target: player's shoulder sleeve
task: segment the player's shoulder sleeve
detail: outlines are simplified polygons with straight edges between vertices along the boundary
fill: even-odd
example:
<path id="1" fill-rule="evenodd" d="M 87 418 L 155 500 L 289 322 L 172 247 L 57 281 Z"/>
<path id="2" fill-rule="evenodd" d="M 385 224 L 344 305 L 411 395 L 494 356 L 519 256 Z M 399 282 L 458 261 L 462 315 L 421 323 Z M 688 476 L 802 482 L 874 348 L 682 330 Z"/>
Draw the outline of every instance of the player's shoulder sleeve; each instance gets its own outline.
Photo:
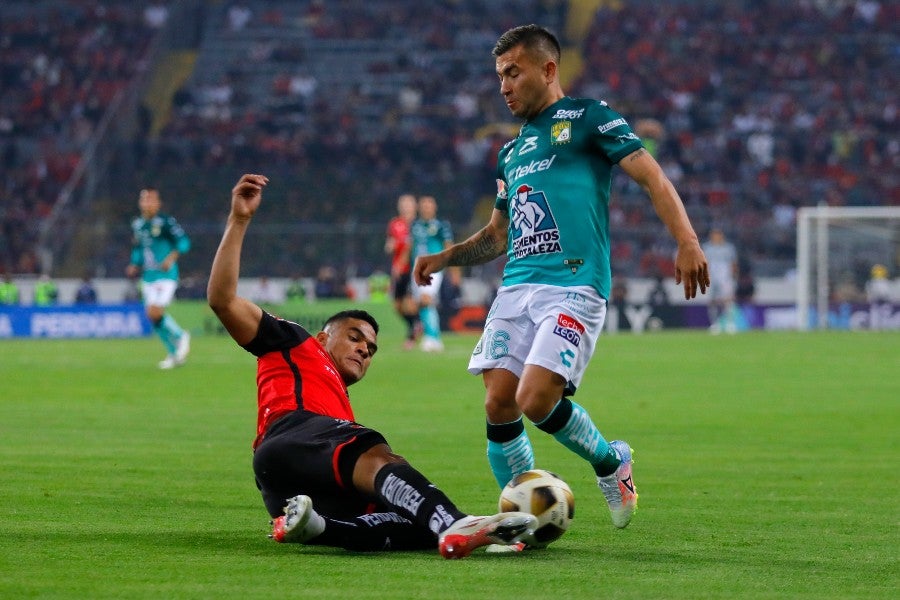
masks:
<path id="1" fill-rule="evenodd" d="M 595 147 L 608 158 L 611 163 L 616 164 L 627 155 L 643 147 L 642 141 L 632 129 L 625 117 L 611 108 L 605 101 L 591 100 L 584 100 L 586 104 L 586 122 L 591 129 L 591 133 Z"/>
<path id="2" fill-rule="evenodd" d="M 138 266 L 142 265 L 143 254 L 140 245 L 139 233 L 141 226 L 141 217 L 137 217 L 131 220 L 130 226 L 132 235 L 131 246 L 130 263 Z"/>
<path id="3" fill-rule="evenodd" d="M 312 336 L 306 329 L 296 323 L 275 317 L 264 310 L 256 337 L 247 344 L 241 347 L 258 357 L 273 351 L 290 349 L 304 342 Z"/>
<path id="4" fill-rule="evenodd" d="M 189 237 L 183 228 L 174 217 L 170 215 L 166 215 L 164 218 L 164 225 L 170 236 L 174 244 L 176 250 L 181 254 L 186 253 L 191 247 L 191 242 Z"/>
<path id="5" fill-rule="evenodd" d="M 508 187 L 505 174 L 504 167 L 508 160 L 510 154 L 514 148 L 516 139 L 509 140 L 498 152 L 496 174 L 497 193 L 495 203 L 495 208 L 505 213 L 508 211 Z"/>
<path id="6" fill-rule="evenodd" d="M 442 241 L 448 242 L 452 242 L 453 238 L 452 227 L 449 221 L 445 220 L 441 220 L 441 233 Z"/>

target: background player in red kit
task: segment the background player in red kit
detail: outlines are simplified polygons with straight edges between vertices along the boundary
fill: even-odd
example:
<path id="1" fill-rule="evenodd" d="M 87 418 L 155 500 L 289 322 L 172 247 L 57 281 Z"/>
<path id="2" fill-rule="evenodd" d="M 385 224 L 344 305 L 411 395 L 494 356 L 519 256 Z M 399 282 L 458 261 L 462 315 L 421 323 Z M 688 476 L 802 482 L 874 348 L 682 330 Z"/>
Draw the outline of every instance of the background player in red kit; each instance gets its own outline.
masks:
<path id="1" fill-rule="evenodd" d="M 267 177 L 247 174 L 234 186 L 227 225 L 212 265 L 208 287 L 208 303 L 234 340 L 257 358 L 258 416 L 253 465 L 255 478 L 274 525 L 272 536 L 277 541 L 336 546 L 356 550 L 439 548 L 445 558 L 463 558 L 476 548 L 494 543 L 514 544 L 536 527 L 536 518 L 526 513 L 501 513 L 483 518 L 462 513 L 444 493 L 391 449 L 381 434 L 355 422 L 346 387 L 364 377 L 377 348 L 378 322 L 364 310 L 343 311 L 328 319 L 322 331 L 313 335 L 298 324 L 276 318 L 252 302 L 236 295 L 243 241 L 248 226 L 261 201 Z"/>
<path id="2" fill-rule="evenodd" d="M 410 287 L 411 277 L 410 252 L 411 244 L 410 228 L 417 215 L 417 201 L 413 194 L 401 194 L 397 201 L 397 215 L 388 222 L 385 246 L 385 252 L 391 256 L 391 265 L 390 276 L 394 307 L 399 316 L 407 323 L 407 329 L 405 347 L 410 350 L 415 347 L 419 320 L 418 307 L 412 296 Z"/>

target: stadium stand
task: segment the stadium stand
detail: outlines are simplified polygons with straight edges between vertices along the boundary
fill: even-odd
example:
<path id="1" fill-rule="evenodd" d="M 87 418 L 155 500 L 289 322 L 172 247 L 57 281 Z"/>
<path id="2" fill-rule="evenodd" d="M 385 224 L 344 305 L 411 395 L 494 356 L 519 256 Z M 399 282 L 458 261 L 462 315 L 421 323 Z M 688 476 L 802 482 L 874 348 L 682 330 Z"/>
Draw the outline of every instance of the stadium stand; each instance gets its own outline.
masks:
<path id="1" fill-rule="evenodd" d="M 498 95 L 490 51 L 498 33 L 521 22 L 543 23 L 562 35 L 569 94 L 604 98 L 630 119 L 676 184 L 702 236 L 713 223 L 723 227 L 757 275 L 783 275 L 794 266 L 794 211 L 808 205 L 899 205 L 900 142 L 897 133 L 900 6 L 878 1 L 687 1 L 615 0 L 525 1 L 449 0 L 441 2 L 269 0 L 102 3 L 110 8 L 99 15 L 96 2 L 3 2 L 2 9 L 0 128 L 12 133 L 14 142 L 3 142 L 3 263 L 16 272 L 38 271 L 37 224 L 49 213 L 109 99 L 144 60 L 151 80 L 184 83 L 142 90 L 128 117 L 145 125 L 103 140 L 113 150 L 109 165 L 94 172 L 95 188 L 81 209 L 79 231 L 102 237 L 98 252 L 86 257 L 70 242 L 53 264 L 81 275 L 87 259 L 103 272 L 120 273 L 137 189 L 148 181 L 158 186 L 197 244 L 185 261 L 186 270 L 205 271 L 220 233 L 223 197 L 241 171 L 261 171 L 272 177 L 271 206 L 255 232 L 267 241 L 244 268 L 249 275 L 296 275 L 293 256 L 309 263 L 309 276 L 326 263 L 358 276 L 382 266 L 382 231 L 399 190 L 434 193 L 459 235 L 465 235 L 490 209 L 495 149 L 518 130 Z M 614 259 L 616 271 L 633 277 L 669 273 L 672 253 L 645 197 L 625 176 L 613 181 Z M 34 87 L 47 83 L 38 60 L 24 60 L 38 46 L 60 49 L 47 59 L 64 73 L 84 68 L 81 110 L 29 113 Z M 180 59 L 150 52 L 151 38 L 166 35 L 174 21 L 196 25 Z M 150 4 L 192 13 L 151 28 L 140 12 Z"/>
<path id="2" fill-rule="evenodd" d="M 0 206 L 0 265 L 11 272 L 32 273 L 40 270 L 37 247 L 41 224 L 50 214 L 59 195 L 74 173 L 79 161 L 100 121 L 116 96 L 134 76 L 150 38 L 150 28 L 143 22 L 143 14 L 128 2 L 56 2 L 47 0 L 21 1 L 13 0 L 0 3 L 0 161 L 2 165 L 2 202 Z"/>

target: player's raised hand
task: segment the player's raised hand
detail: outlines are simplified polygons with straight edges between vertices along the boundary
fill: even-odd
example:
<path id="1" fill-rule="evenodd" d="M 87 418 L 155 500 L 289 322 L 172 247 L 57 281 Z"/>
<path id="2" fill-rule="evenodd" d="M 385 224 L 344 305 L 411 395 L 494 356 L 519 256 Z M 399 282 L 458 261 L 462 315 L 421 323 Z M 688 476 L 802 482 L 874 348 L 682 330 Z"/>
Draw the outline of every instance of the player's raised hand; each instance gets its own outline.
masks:
<path id="1" fill-rule="evenodd" d="M 266 176 L 255 174 L 244 174 L 232 190 L 232 214 L 235 218 L 242 219 L 250 219 L 258 208 L 262 198 L 262 191 L 269 181 Z"/>

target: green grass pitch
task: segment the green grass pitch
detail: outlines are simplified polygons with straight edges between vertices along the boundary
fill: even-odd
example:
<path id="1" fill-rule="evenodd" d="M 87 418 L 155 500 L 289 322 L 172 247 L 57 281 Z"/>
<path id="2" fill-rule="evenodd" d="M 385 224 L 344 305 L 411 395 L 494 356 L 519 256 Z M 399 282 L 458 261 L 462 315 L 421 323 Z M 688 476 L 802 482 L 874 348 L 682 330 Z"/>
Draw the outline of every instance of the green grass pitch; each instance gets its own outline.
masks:
<path id="1" fill-rule="evenodd" d="M 252 480 L 250 445 L 255 425 L 254 359 L 225 337 L 202 331 L 208 309 L 180 302 L 173 311 L 197 332 L 188 366 L 167 373 L 156 370 L 162 347 L 156 340 L 2 341 L 0 350 L 0 598 L 286 598 L 347 599 L 840 598 L 896 598 L 900 587 L 900 493 L 900 333 L 757 333 L 714 337 L 698 331 L 604 336 L 577 397 L 609 439 L 624 438 L 635 448 L 635 479 L 640 495 L 639 509 L 629 529 L 614 529 L 588 466 L 531 426 L 538 466 L 559 473 L 574 489 L 577 513 L 568 533 L 546 550 L 508 556 L 478 554 L 461 561 L 443 561 L 436 552 L 356 554 L 334 549 L 275 544 L 266 538 L 268 519 Z M 474 335 L 448 336 L 443 355 L 401 351 L 400 325 L 385 305 L 377 311 L 383 325 L 380 349 L 366 380 L 350 389 L 358 420 L 384 432 L 391 444 L 470 513 L 494 512 L 498 493 L 484 458 L 482 384 L 464 371 Z M 317 316 L 321 307 L 297 309 Z"/>

